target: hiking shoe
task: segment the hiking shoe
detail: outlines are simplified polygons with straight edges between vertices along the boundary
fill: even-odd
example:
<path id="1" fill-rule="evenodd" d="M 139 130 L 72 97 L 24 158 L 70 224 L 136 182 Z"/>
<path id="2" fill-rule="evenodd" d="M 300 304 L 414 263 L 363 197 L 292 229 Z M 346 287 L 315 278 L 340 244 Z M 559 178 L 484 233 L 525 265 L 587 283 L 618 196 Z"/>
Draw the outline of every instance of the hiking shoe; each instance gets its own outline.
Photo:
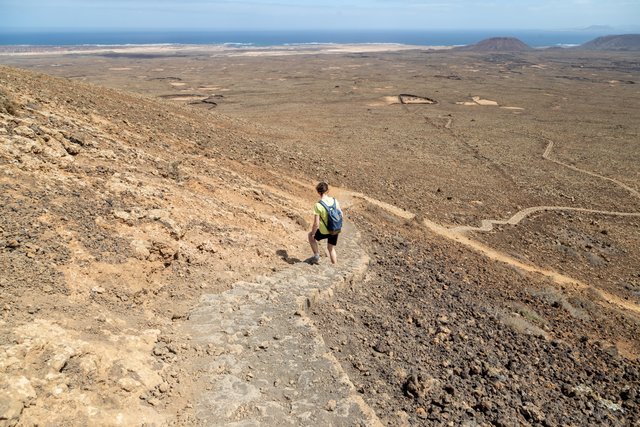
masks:
<path id="1" fill-rule="evenodd" d="M 319 264 L 320 256 L 319 254 L 316 254 L 306 260 L 307 263 L 312 265 L 316 265 Z"/>

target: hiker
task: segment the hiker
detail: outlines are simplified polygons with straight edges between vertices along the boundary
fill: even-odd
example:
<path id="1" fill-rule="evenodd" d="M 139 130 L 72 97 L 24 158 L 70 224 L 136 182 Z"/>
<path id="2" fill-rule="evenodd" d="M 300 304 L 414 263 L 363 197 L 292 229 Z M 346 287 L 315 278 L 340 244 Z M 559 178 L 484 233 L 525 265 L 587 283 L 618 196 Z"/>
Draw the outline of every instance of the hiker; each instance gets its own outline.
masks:
<path id="1" fill-rule="evenodd" d="M 327 182 L 320 182 L 316 187 L 316 191 L 320 197 L 319 201 L 314 204 L 314 216 L 312 228 L 308 235 L 308 239 L 314 255 L 308 261 L 312 264 L 318 264 L 320 256 L 318 246 L 318 242 L 327 238 L 327 249 L 332 264 L 337 264 L 337 256 L 335 248 L 338 240 L 338 234 L 342 226 L 342 214 L 338 201 L 334 198 L 327 195 L 329 188 Z"/>

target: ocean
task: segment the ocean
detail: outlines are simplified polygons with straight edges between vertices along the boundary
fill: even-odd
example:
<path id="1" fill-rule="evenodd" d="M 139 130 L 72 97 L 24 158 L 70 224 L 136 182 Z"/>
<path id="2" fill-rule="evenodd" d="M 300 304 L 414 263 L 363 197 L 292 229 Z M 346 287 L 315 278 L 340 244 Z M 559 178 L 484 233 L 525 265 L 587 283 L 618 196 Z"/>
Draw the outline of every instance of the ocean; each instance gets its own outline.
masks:
<path id="1" fill-rule="evenodd" d="M 242 46 L 278 46 L 295 44 L 326 43 L 344 44 L 357 43 L 393 43 L 428 46 L 445 46 L 471 44 L 490 37 L 504 36 L 515 37 L 533 47 L 578 45 L 607 34 L 605 32 L 585 31 L 485 30 L 418 30 L 310 31 L 134 31 L 72 32 L 8 32 L 0 29 L 0 45 L 38 45 L 42 46 L 95 45 L 160 44 L 236 44 Z"/>

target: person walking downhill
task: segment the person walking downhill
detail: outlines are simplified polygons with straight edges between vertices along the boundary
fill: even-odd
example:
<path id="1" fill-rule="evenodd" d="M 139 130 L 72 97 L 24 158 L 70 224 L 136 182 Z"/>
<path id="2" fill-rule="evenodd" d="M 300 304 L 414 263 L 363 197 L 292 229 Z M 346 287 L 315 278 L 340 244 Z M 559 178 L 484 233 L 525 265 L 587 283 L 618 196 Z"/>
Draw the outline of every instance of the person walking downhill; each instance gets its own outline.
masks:
<path id="1" fill-rule="evenodd" d="M 307 260 L 311 264 L 318 264 L 320 256 L 318 246 L 318 242 L 327 238 L 327 249 L 332 264 L 337 264 L 337 259 L 336 248 L 338 239 L 338 235 L 342 226 L 342 213 L 339 203 L 335 198 L 328 196 L 329 188 L 327 182 L 320 182 L 316 187 L 316 191 L 320 197 L 319 201 L 314 204 L 314 217 L 311 230 L 308 235 L 308 239 L 313 252 L 313 256 Z"/>

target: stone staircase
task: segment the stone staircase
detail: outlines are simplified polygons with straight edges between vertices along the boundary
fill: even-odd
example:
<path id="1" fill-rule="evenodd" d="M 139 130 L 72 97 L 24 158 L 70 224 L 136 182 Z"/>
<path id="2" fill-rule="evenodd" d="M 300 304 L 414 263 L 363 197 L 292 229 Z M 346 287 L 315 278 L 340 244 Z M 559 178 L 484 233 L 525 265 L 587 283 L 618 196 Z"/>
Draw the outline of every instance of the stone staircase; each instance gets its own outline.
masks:
<path id="1" fill-rule="evenodd" d="M 331 297 L 336 287 L 347 285 L 362 278 L 367 268 L 368 258 L 360 246 L 360 235 L 353 227 L 346 224 L 338 244 L 339 266 L 333 267 L 326 256 L 322 258 L 320 265 L 296 264 L 272 276 L 260 278 L 254 282 L 237 282 L 231 290 L 220 294 L 203 296 L 200 303 L 194 310 L 185 326 L 193 344 L 205 345 L 208 355 L 201 361 L 199 384 L 205 383 L 206 390 L 193 404 L 196 418 L 202 425 L 247 426 L 265 425 L 292 426 L 376 426 L 381 425 L 373 411 L 364 403 L 340 365 L 327 348 L 319 332 L 306 315 L 306 311 L 320 299 Z"/>

